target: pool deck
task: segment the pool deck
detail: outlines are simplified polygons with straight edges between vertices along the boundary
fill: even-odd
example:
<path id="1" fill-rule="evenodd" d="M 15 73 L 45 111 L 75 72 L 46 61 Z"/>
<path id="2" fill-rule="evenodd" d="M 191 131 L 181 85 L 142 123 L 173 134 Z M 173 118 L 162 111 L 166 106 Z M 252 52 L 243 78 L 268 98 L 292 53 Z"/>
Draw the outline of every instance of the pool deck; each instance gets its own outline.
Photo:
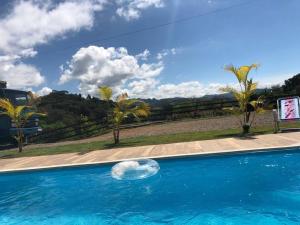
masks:
<path id="1" fill-rule="evenodd" d="M 241 152 L 263 150 L 270 150 L 274 148 L 291 147 L 300 146 L 300 132 L 292 132 L 290 133 L 284 133 L 261 135 L 245 138 L 229 138 L 209 140 L 169 144 L 153 145 L 137 147 L 120 148 L 105 150 L 94 151 L 83 154 L 81 153 L 72 153 L 53 155 L 43 156 L 27 157 L 7 159 L 0 159 L 0 172 L 6 172 L 41 169 L 80 165 L 108 163 L 130 159 L 145 158 L 164 158 L 186 156 L 199 155 L 216 154 L 234 152 Z"/>

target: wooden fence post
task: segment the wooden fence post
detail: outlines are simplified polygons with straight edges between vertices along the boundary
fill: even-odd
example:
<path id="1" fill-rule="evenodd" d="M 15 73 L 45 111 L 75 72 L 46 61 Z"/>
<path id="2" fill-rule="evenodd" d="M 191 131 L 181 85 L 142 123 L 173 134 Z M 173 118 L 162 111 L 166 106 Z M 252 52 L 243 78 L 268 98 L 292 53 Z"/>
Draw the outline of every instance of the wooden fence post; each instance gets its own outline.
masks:
<path id="1" fill-rule="evenodd" d="M 279 122 L 278 113 L 276 109 L 274 109 L 272 110 L 274 125 L 274 133 L 278 133 L 280 131 Z"/>

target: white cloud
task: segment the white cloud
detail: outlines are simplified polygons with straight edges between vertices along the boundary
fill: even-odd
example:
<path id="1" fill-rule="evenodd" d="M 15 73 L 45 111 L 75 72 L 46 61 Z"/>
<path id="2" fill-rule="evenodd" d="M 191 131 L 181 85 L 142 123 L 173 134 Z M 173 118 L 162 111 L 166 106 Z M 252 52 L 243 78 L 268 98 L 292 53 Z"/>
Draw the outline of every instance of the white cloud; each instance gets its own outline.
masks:
<path id="1" fill-rule="evenodd" d="M 171 48 L 173 49 L 165 49 L 159 52 L 156 57 L 158 60 L 162 60 L 164 58 L 169 55 L 176 55 L 178 51 L 176 48 Z"/>
<path id="2" fill-rule="evenodd" d="M 35 67 L 33 66 L 21 63 L 16 63 L 8 61 L 7 61 L 0 63 L 0 80 L 3 80 L 7 81 L 8 87 L 11 88 L 21 89 L 25 89 L 29 88 L 33 86 L 38 86 L 43 83 L 45 79 Z"/>
<path id="3" fill-rule="evenodd" d="M 46 80 L 33 65 L 27 65 L 21 62 L 24 58 L 36 56 L 37 52 L 34 48 L 38 45 L 47 43 L 53 39 L 59 37 L 63 37 L 66 33 L 78 31 L 83 28 L 88 29 L 93 26 L 94 16 L 94 12 L 102 10 L 106 0 L 65 1 L 55 5 L 52 1 L 29 0 L 29 1 L 20 0 L 15 2 L 10 12 L 5 16 L 0 18 L 0 79 L 8 81 L 8 87 L 15 88 L 27 89 L 31 87 L 38 86 Z"/>
<path id="4" fill-rule="evenodd" d="M 27 89 L 41 85 L 45 81 L 45 77 L 32 65 L 28 65 L 23 62 L 24 58 L 35 57 L 38 53 L 35 49 L 37 45 L 47 44 L 52 40 L 58 38 L 64 38 L 66 34 L 73 32 L 77 32 L 83 29 L 90 29 L 94 23 L 94 16 L 95 12 L 101 11 L 105 5 L 110 2 L 107 0 L 66 0 L 59 3 L 55 1 L 51 0 L 44 1 L 40 0 L 22 0 L 13 2 L 11 10 L 0 18 L 0 79 L 7 80 L 9 88 L 16 88 Z M 105 58 L 103 62 L 107 62 L 103 68 L 99 63 L 96 68 L 92 69 L 93 65 L 86 65 L 93 62 L 89 58 L 87 53 L 83 58 L 79 55 L 73 58 L 74 62 L 65 71 L 62 67 L 64 73 L 59 82 L 66 82 L 82 72 L 80 69 L 88 69 L 88 76 L 80 76 L 75 79 L 80 80 L 80 89 L 84 92 L 95 92 L 95 83 L 92 81 L 98 80 L 97 84 L 106 83 L 120 89 L 125 82 L 130 79 L 149 79 L 160 74 L 163 69 L 163 62 L 153 63 L 142 63 L 138 61 L 147 61 L 151 53 L 147 49 L 143 52 L 135 56 L 129 55 L 126 49 L 122 48 L 113 50 L 111 48 L 101 52 L 112 55 L 106 56 L 99 56 Z M 163 7 L 163 0 L 116 0 L 118 9 L 118 14 L 128 20 L 140 17 L 141 11 L 150 7 Z M 92 71 L 97 72 L 97 68 L 101 70 L 100 80 Z"/>
<path id="5" fill-rule="evenodd" d="M 124 18 L 129 21 L 131 20 L 138 19 L 141 15 L 141 11 L 146 9 L 150 7 L 160 8 L 164 6 L 164 0 L 117 0 L 117 3 L 118 7 L 116 11 L 117 15 Z"/>
<path id="6" fill-rule="evenodd" d="M 147 61 L 149 56 L 151 55 L 149 50 L 147 49 L 145 49 L 144 52 L 141 53 L 135 56 L 137 59 L 141 59 L 142 60 Z"/>
<path id="7" fill-rule="evenodd" d="M 155 90 L 157 85 L 159 84 L 159 80 L 158 82 L 157 80 L 152 78 L 147 78 L 149 79 L 138 80 L 132 81 L 132 82 L 128 84 L 128 90 L 124 90 L 124 92 L 128 92 L 131 97 L 141 97 L 145 96 L 149 97 L 153 94 L 153 90 Z"/>
<path id="8" fill-rule="evenodd" d="M 0 80 L 7 81 L 8 88 L 22 89 L 26 89 L 38 86 L 44 82 L 45 80 L 44 76 L 42 76 L 38 69 L 35 66 L 23 63 L 21 61 L 22 58 L 33 57 L 38 53 L 32 49 L 26 49 L 21 51 L 19 55 L 15 54 L 7 55 L 0 56 Z"/>
<path id="9" fill-rule="evenodd" d="M 82 48 L 74 54 L 70 62 L 61 67 L 62 71 L 60 79 L 61 84 L 74 80 L 79 80 L 79 91 L 84 95 L 89 95 L 97 96 L 99 86 L 107 85 L 113 88 L 115 93 L 127 92 L 130 97 L 139 98 L 154 98 L 191 97 L 200 97 L 209 94 L 214 94 L 219 93 L 219 88 L 225 86 L 221 84 L 213 84 L 205 85 L 197 81 L 192 81 L 175 84 L 165 83 L 167 84 L 160 83 L 159 78 L 164 68 L 164 65 L 162 61 L 158 61 L 155 63 L 140 63 L 139 60 L 141 55 L 149 55 L 151 52 L 146 51 L 134 56 L 129 54 L 126 48 L 106 48 L 95 46 L 90 46 L 86 48 Z M 174 54 L 169 49 L 170 54 Z"/>
<path id="10" fill-rule="evenodd" d="M 164 67 L 162 62 L 152 63 L 147 64 L 147 63 L 140 64 L 137 57 L 129 54 L 126 48 L 106 48 L 95 46 L 90 46 L 86 48 L 82 48 L 74 54 L 71 60 L 63 69 L 60 79 L 60 84 L 65 83 L 71 80 L 77 80 L 80 82 L 79 87 L 80 92 L 85 95 L 89 94 L 93 95 L 97 95 L 97 87 L 105 85 L 112 87 L 116 92 L 120 92 L 126 85 L 127 81 L 136 80 L 153 79 L 161 73 Z"/>
<path id="11" fill-rule="evenodd" d="M 38 91 L 37 90 L 37 95 L 40 96 L 44 96 L 50 94 L 52 91 L 52 89 L 48 87 L 43 87 L 43 88 Z"/>
<path id="12" fill-rule="evenodd" d="M 25 49 L 19 52 L 19 54 L 12 54 L 4 55 L 0 55 L 0 63 L 11 63 L 17 60 L 19 60 L 23 58 L 27 58 L 34 57 L 37 53 L 37 51 L 36 51 L 31 48 L 27 49 Z"/>
<path id="13" fill-rule="evenodd" d="M 162 61 L 158 61 L 160 62 L 149 64 L 145 64 L 147 63 L 142 64 L 139 69 L 136 73 L 138 78 L 146 79 L 149 78 L 155 77 L 161 74 L 162 70 L 164 69 L 164 65 L 163 65 Z"/>
<path id="14" fill-rule="evenodd" d="M 157 88 L 158 90 L 156 96 L 158 98 L 162 98 L 183 97 L 200 97 L 206 95 L 215 94 L 219 93 L 219 89 L 225 85 L 219 84 L 214 84 L 214 83 L 206 85 L 203 84 L 198 81 L 190 81 L 188 82 L 184 82 L 177 84 L 165 84 L 161 85 Z"/>
<path id="15" fill-rule="evenodd" d="M 177 84 L 165 83 L 167 84 L 160 84 L 157 80 L 153 79 L 151 80 L 145 80 L 138 82 L 133 82 L 129 84 L 130 89 L 126 91 L 130 94 L 129 95 L 133 97 L 144 98 L 155 98 L 160 99 L 164 98 L 185 97 L 201 97 L 205 95 L 212 94 L 218 94 L 220 88 L 226 86 L 223 84 L 213 83 L 206 85 L 203 84 L 198 81 L 192 81 L 184 82 Z"/>
<path id="16" fill-rule="evenodd" d="M 68 1 L 62 2 L 56 5 L 49 3 L 49 1 L 32 1 L 18 1 L 14 6 L 11 12 L 0 20 L 0 51 L 7 53 L 18 53 L 25 49 L 32 48 L 37 45 L 46 43 L 56 37 L 61 36 L 71 31 L 78 31 L 83 28 L 88 28 L 92 27 L 94 19 L 94 12 L 102 9 L 103 1 L 84 0 L 82 1 Z"/>
<path id="17" fill-rule="evenodd" d="M 190 81 L 188 82 L 184 82 L 177 84 L 164 84 L 159 86 L 157 91 L 156 98 L 162 98 L 183 97 L 201 97 L 205 95 L 211 94 L 215 94 L 219 93 L 219 89 L 225 85 L 219 84 L 215 84 L 213 83 L 206 85 L 203 84 L 198 81 Z"/>

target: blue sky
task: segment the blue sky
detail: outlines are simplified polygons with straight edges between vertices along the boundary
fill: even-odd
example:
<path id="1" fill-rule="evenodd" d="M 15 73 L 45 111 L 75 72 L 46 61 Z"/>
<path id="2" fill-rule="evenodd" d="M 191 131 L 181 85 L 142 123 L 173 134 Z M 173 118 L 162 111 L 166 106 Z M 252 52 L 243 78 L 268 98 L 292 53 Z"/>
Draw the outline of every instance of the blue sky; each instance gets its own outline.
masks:
<path id="1" fill-rule="evenodd" d="M 220 86 L 236 83 L 234 77 L 223 70 L 224 66 L 231 63 L 238 66 L 256 63 L 262 64 L 259 70 L 253 73 L 253 77 L 259 82 L 261 87 L 279 83 L 299 72 L 299 50 L 300 16 L 298 12 L 300 8 L 300 2 L 296 0 L 283 1 L 278 0 L 121 0 L 45 1 L 0 1 L 0 79 L 7 80 L 11 88 L 28 89 L 46 95 L 51 89 L 66 90 L 76 93 L 96 95 L 98 86 L 109 85 L 113 87 L 116 93 L 127 91 L 131 97 L 191 97 L 217 93 Z M 122 34 L 194 16 L 194 18 L 186 21 L 114 38 Z"/>

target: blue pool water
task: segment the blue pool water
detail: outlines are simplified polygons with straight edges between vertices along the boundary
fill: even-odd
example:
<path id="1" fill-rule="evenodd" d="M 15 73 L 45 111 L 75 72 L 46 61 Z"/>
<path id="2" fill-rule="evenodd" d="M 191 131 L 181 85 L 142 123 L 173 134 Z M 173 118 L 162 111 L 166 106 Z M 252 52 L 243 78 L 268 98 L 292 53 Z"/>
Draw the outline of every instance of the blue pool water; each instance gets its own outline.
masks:
<path id="1" fill-rule="evenodd" d="M 245 225 L 250 224 L 274 225 L 279 224 L 300 224 L 300 149 L 276 152 L 205 157 L 197 157 L 181 159 L 159 160 L 160 170 L 155 176 L 142 180 L 128 181 L 116 180 L 111 177 L 110 171 L 112 165 L 101 165 L 85 167 L 10 174 L 0 174 L 0 225 L 100 225 L 109 224 L 113 225 L 126 224 L 135 225 L 174 224 L 178 225 L 193 224 L 197 225 L 208 224 L 214 225 L 237 224 Z"/>

